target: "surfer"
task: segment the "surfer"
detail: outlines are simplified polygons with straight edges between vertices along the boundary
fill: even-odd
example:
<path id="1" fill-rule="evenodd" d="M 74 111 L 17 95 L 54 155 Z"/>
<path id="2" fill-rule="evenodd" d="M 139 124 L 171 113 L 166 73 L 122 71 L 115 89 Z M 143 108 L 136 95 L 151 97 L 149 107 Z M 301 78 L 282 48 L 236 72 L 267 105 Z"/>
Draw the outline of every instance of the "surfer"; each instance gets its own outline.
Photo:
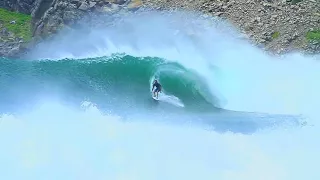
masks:
<path id="1" fill-rule="evenodd" d="M 156 80 L 154 80 L 152 90 L 155 98 L 156 97 L 158 100 L 158 93 L 161 92 L 162 87 L 160 83 Z"/>

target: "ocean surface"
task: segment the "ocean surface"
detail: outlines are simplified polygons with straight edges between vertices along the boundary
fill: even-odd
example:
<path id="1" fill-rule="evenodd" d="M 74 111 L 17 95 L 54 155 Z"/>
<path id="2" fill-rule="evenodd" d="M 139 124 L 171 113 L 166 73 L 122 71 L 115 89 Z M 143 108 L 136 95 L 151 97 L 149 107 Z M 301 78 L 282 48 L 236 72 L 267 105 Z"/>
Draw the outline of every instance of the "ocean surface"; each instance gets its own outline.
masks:
<path id="1" fill-rule="evenodd" d="M 279 57 L 272 56 L 252 44 L 227 22 L 212 18 L 183 12 L 168 14 L 153 12 L 125 17 L 112 27 L 100 28 L 81 28 L 63 32 L 54 38 L 43 43 L 21 59 L 0 59 L 0 178 L 6 180 L 17 179 L 32 180 L 81 179 L 144 180 L 194 179 L 241 180 L 286 180 L 319 179 L 320 175 L 316 173 L 319 157 L 320 144 L 317 138 L 320 134 L 318 113 L 320 96 L 319 56 L 306 57 L 298 53 L 294 53 Z M 157 78 L 163 87 L 159 102 L 151 98 L 151 82 Z"/>

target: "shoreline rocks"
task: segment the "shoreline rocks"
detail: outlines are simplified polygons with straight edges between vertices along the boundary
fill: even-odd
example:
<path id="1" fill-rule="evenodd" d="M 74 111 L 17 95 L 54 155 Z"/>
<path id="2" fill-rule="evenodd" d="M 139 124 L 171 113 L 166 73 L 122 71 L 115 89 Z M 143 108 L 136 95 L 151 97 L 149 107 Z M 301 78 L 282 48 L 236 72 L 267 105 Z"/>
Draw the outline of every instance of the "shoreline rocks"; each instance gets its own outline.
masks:
<path id="1" fill-rule="evenodd" d="M 281 54 L 292 51 L 301 51 L 305 53 L 320 53 L 320 48 L 307 41 L 306 36 L 307 32 L 312 29 L 316 29 L 320 30 L 320 1 L 314 0 L 302 0 L 298 3 L 297 0 L 292 0 L 294 3 L 289 0 L 214 0 L 216 1 L 208 0 L 191 1 L 187 0 L 174 0 L 170 1 L 162 0 L 144 0 L 146 6 L 156 8 L 160 7 L 163 9 L 182 9 L 198 11 L 225 19 L 226 19 L 241 31 L 245 33 L 254 44 L 264 47 L 268 51 L 270 51 L 276 54 Z"/>
<path id="2" fill-rule="evenodd" d="M 196 1 L 186 0 L 85 0 L 23 0 L 17 1 L 9 0 L 5 0 L 0 6 L 9 9 L 31 14 L 32 18 L 33 40 L 29 43 L 25 43 L 18 39 L 11 39 L 11 41 L 0 41 L 0 56 L 18 56 L 34 46 L 37 42 L 47 38 L 59 32 L 62 28 L 71 29 L 83 26 L 98 26 L 102 24 L 111 24 L 98 18 L 96 14 L 108 16 L 116 19 L 117 14 L 132 12 L 139 10 L 151 9 L 158 10 L 169 10 L 173 11 L 179 9 L 193 11 L 199 11 L 202 13 L 222 18 L 227 20 L 234 26 L 244 33 L 244 37 L 253 43 L 267 51 L 277 54 L 281 54 L 292 51 L 300 51 L 304 53 L 320 53 L 319 41 L 310 42 L 305 38 L 309 30 L 320 29 L 320 1 L 312 0 L 303 0 L 297 3 L 290 0 L 232 0 L 200 0 Z"/>

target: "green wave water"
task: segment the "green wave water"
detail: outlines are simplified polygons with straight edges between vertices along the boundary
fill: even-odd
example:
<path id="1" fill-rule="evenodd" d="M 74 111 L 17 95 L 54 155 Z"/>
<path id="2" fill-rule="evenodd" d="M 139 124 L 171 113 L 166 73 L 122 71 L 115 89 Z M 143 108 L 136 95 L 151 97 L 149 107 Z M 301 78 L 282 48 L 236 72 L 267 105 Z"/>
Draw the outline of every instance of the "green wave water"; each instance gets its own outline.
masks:
<path id="1" fill-rule="evenodd" d="M 148 106 L 152 100 L 150 92 L 150 83 L 153 78 L 158 78 L 163 87 L 163 93 L 175 97 L 184 105 L 180 107 L 168 102 L 167 106 L 180 109 L 182 108 L 190 110 L 212 110 L 216 107 L 210 102 L 213 102 L 213 97 L 206 88 L 206 85 L 198 75 L 186 69 L 177 63 L 167 62 L 163 59 L 148 57 L 140 58 L 127 55 L 116 55 L 108 57 L 103 57 L 88 59 L 65 59 L 56 61 L 48 60 L 29 61 L 1 59 L 0 64 L 2 75 L 0 78 L 2 89 L 1 98 L 5 101 L 2 101 L 2 106 L 13 106 L 25 104 L 26 105 L 34 102 L 38 97 L 50 94 L 49 96 L 56 95 L 63 99 L 67 100 L 80 101 L 87 100 L 111 107 L 120 106 L 124 109 L 144 106 Z"/>

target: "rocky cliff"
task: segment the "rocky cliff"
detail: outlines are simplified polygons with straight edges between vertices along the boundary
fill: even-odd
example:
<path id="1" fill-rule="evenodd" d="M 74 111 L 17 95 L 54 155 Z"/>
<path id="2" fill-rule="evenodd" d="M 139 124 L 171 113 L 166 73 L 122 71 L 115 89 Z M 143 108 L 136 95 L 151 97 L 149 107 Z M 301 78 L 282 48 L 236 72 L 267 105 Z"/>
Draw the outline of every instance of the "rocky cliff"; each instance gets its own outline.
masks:
<path id="1" fill-rule="evenodd" d="M 276 53 L 284 53 L 290 51 L 295 50 L 313 53 L 320 53 L 320 0 L 201 0 L 197 1 L 183 0 L 173 0 L 169 1 L 163 0 L 146 0 L 145 5 L 159 9 L 181 9 L 194 10 L 227 19 L 243 32 L 248 38 L 261 47 Z"/>
<path id="2" fill-rule="evenodd" d="M 172 10 L 179 9 L 193 10 L 227 19 L 244 32 L 248 38 L 261 47 L 276 53 L 281 53 L 293 50 L 316 53 L 320 53 L 320 38 L 318 33 L 320 33 L 320 1 L 318 0 L 249 0 L 201 0 L 197 1 L 183 0 L 84 0 L 5 0 L 0 3 L 0 7 L 19 12 L 31 15 L 32 19 L 31 24 L 33 40 L 32 42 L 53 35 L 63 28 L 76 28 L 85 22 L 86 25 L 99 25 L 97 15 L 114 16 L 118 14 L 137 10 L 142 7 L 147 8 L 151 8 L 159 10 L 164 9 L 168 9 Z M 12 42 L 6 42 L 6 45 L 0 43 L 0 55 L 7 56 L 17 55 L 28 47 L 30 43 L 21 42 L 21 39 L 13 38 Z M 9 47 L 7 43 L 11 43 Z"/>
<path id="3" fill-rule="evenodd" d="M 34 4 L 36 0 L 2 0 L 0 3 L 0 8 L 4 8 L 13 11 L 17 11 L 26 14 L 31 14 L 35 6 L 34 5 Z"/>

